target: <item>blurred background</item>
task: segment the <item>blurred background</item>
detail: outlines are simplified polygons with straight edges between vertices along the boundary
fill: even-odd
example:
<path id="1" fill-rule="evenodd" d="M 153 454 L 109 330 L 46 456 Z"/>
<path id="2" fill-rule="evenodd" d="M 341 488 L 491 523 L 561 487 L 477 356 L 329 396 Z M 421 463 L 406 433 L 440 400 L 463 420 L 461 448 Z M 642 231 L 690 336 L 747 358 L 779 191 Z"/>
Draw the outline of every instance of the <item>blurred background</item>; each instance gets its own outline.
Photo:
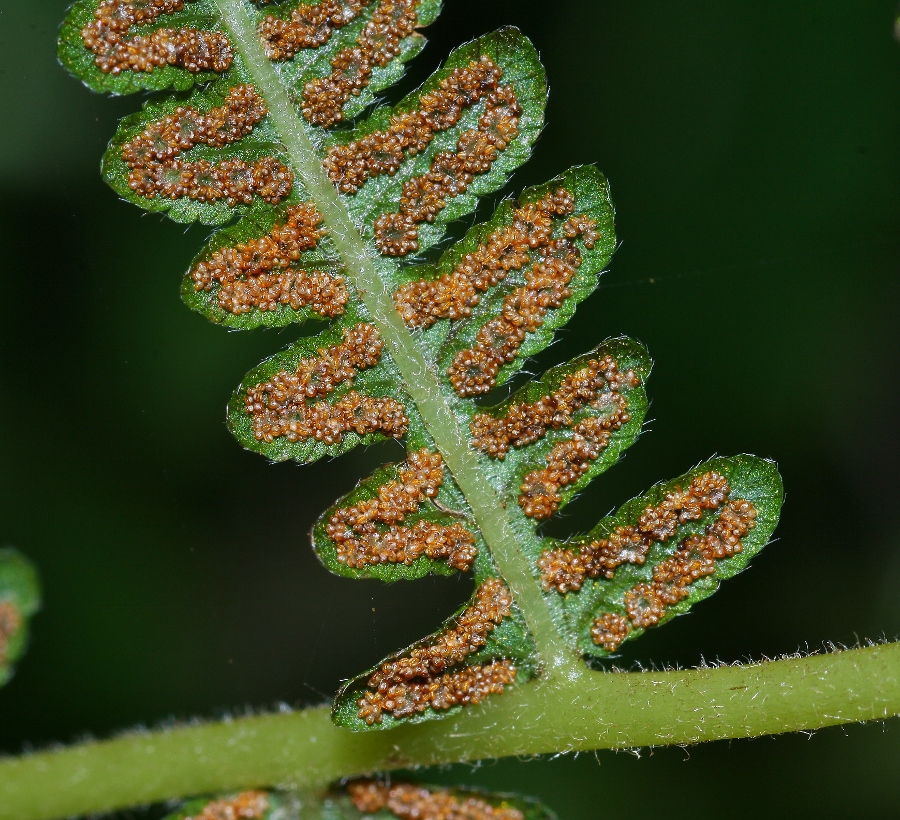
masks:
<path id="1" fill-rule="evenodd" d="M 900 528 L 897 524 L 900 399 L 900 45 L 892 38 L 896 0 L 751 0 L 740 4 L 703 0 L 569 0 L 565 3 L 450 0 L 397 94 L 415 88 L 456 44 L 506 23 L 518 25 L 539 46 L 551 81 L 548 123 L 531 162 L 514 177 L 506 193 L 543 181 L 573 164 L 596 162 L 611 180 L 622 244 L 598 290 L 533 369 L 540 370 L 622 332 L 646 342 L 655 359 L 650 432 L 547 531 L 559 535 L 583 530 L 614 505 L 716 453 L 751 452 L 778 460 L 788 492 L 777 541 L 744 573 L 689 615 L 629 645 L 621 664 L 681 664 L 748 659 L 900 634 Z M 209 231 L 167 223 L 119 200 L 98 176 L 99 159 L 119 117 L 138 108 L 138 100 L 101 98 L 84 89 L 55 64 L 55 37 L 67 0 L 0 7 L 0 234 L 2 238 L 0 452 L 0 541 L 17 545 L 37 562 L 45 583 L 45 608 L 35 621 L 32 646 L 12 683 L 0 692 L 0 750 L 9 753 L 169 720 L 325 701 L 345 679 L 433 629 L 468 596 L 467 581 L 444 578 L 392 586 L 332 578 L 314 559 L 307 535 L 317 515 L 381 462 L 402 458 L 398 445 L 387 444 L 310 467 L 270 463 L 237 447 L 224 426 L 224 403 L 247 370 L 300 335 L 299 329 L 231 334 L 185 309 L 178 298 L 179 279 Z M 627 816 L 835 817 L 897 817 L 900 721 L 793 736 L 697 747 L 460 767 L 432 774 L 440 780 L 531 792 L 566 820 Z"/>

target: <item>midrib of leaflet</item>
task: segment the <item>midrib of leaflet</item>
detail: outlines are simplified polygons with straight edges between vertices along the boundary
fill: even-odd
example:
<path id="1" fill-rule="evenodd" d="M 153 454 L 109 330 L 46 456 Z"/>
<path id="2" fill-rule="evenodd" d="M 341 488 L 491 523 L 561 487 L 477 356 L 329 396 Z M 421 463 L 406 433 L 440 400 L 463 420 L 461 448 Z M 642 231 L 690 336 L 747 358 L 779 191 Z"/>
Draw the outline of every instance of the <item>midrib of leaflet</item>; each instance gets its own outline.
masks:
<path id="1" fill-rule="evenodd" d="M 464 494 L 483 537 L 526 622 L 547 674 L 560 674 L 569 679 L 580 677 L 585 669 L 558 630 L 526 555 L 519 550 L 517 536 L 502 503 L 468 444 L 468 431 L 462 430 L 435 371 L 429 365 L 395 307 L 391 295 L 375 269 L 374 262 L 342 199 L 325 173 L 306 124 L 300 120 L 275 69 L 266 56 L 258 34 L 242 0 L 214 0 L 257 89 L 268 105 L 270 119 L 283 143 L 296 173 L 319 211 L 331 239 L 346 266 L 346 273 L 379 329 L 408 392 L 458 486 Z"/>

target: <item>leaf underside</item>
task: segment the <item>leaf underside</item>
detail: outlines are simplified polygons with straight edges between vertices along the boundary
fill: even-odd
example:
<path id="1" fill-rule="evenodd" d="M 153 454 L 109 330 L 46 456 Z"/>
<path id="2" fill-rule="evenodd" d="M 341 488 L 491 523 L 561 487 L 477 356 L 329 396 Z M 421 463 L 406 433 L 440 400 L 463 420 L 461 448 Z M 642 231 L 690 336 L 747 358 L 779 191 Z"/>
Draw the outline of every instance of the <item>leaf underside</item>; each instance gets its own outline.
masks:
<path id="1" fill-rule="evenodd" d="M 248 820 L 391 820 L 406 820 L 438 818 L 476 820 L 557 820 L 554 813 L 533 799 L 513 795 L 489 793 L 477 790 L 431 786 L 401 781 L 352 780 L 326 793 L 318 793 L 257 790 L 189 801 L 164 820 L 218 820 L 225 817 L 239 817 Z"/>
<path id="2" fill-rule="evenodd" d="M 298 340 L 248 373 L 228 404 L 228 427 L 243 446 L 276 461 L 308 463 L 386 438 L 404 441 L 406 460 L 381 468 L 323 514 L 313 530 L 313 548 L 327 570 L 346 577 L 397 580 L 470 572 L 476 585 L 472 598 L 435 633 L 348 682 L 335 701 L 334 720 L 352 729 L 380 728 L 448 715 L 543 673 L 527 618 L 511 595 L 478 520 L 503 516 L 563 639 L 575 654 L 590 659 L 614 654 L 621 643 L 682 613 L 743 567 L 767 543 L 777 520 L 783 490 L 774 464 L 749 456 L 716 459 L 631 501 L 584 536 L 561 542 L 543 536 L 539 528 L 636 441 L 643 425 L 651 360 L 641 343 L 619 336 L 529 381 L 497 406 L 477 402 L 521 373 L 527 361 L 545 348 L 594 289 L 616 246 L 614 214 L 606 179 L 592 166 L 576 167 L 500 203 L 493 215 L 450 243 L 444 233 L 526 161 L 543 125 L 547 83 L 535 49 L 517 29 L 504 28 L 457 48 L 423 86 L 391 106 L 376 101 L 425 44 L 420 29 L 437 18 L 437 0 L 339 0 L 271 5 L 225 0 L 78 0 L 62 28 L 59 55 L 64 65 L 92 89 L 113 94 L 159 91 L 122 122 L 103 160 L 103 175 L 119 195 L 147 211 L 219 227 L 183 277 L 182 297 L 188 307 L 216 323 L 240 330 L 325 320 L 326 329 Z M 454 452 L 436 443 L 436 412 L 411 399 L 410 360 L 435 383 L 436 399 L 457 436 Z M 497 494 L 497 509 L 485 509 L 461 490 L 448 465 L 462 449 Z M 374 313 L 347 248 L 359 248 L 398 313 L 389 323 Z M 323 178 L 337 193 L 315 202 L 310 195 Z M 349 817 L 339 800 L 321 816 Z M 390 354 L 406 343 L 405 366 Z M 234 16 L 257 31 L 249 41 Z"/>

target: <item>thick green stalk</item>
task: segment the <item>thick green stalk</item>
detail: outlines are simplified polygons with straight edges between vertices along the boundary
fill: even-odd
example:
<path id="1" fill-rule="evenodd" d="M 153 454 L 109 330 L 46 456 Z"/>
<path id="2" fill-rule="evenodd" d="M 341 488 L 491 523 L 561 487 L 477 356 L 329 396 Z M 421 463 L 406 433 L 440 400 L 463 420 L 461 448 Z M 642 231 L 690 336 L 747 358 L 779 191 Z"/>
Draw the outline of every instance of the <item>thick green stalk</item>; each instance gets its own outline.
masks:
<path id="1" fill-rule="evenodd" d="M 814 729 L 836 724 L 888 718 L 900 714 L 900 642 L 875 647 L 746 666 L 657 673 L 587 673 L 576 685 L 563 680 L 520 686 L 484 705 L 463 711 L 452 718 L 384 731 L 353 733 L 332 724 L 326 707 L 132 735 L 0 762 L 0 820 L 48 820 L 200 793 L 270 785 L 319 788 L 341 777 L 368 772 L 505 756 L 686 743 Z"/>
<path id="2" fill-rule="evenodd" d="M 353 283 L 388 346 L 409 393 L 450 470 L 468 502 L 484 538 L 527 623 L 547 670 L 575 679 L 581 672 L 581 665 L 559 633 L 525 556 L 518 550 L 518 540 L 497 493 L 488 481 L 468 443 L 468 431 L 461 429 L 449 398 L 396 310 L 391 295 L 378 274 L 368 249 L 342 200 L 322 168 L 321 160 L 304 122 L 298 116 L 277 73 L 267 57 L 242 0 L 215 0 L 235 45 L 268 106 L 271 119 L 309 196 L 315 203 Z"/>

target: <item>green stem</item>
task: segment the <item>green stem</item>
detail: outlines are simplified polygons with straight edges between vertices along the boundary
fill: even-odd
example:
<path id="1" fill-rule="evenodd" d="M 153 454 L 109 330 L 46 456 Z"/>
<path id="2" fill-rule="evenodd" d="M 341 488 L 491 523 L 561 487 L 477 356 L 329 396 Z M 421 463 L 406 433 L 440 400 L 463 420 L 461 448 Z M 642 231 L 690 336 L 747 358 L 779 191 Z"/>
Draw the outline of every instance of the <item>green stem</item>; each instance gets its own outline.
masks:
<path id="1" fill-rule="evenodd" d="M 269 109 L 269 115 L 310 198 L 315 203 L 332 240 L 347 267 L 348 274 L 388 346 L 408 392 L 463 494 L 501 573 L 519 605 L 548 673 L 556 672 L 571 679 L 580 675 L 583 667 L 560 635 L 527 559 L 518 548 L 518 539 L 497 493 L 488 481 L 468 443 L 468 431 L 461 428 L 434 369 L 429 365 L 394 306 L 392 296 L 378 274 L 368 248 L 343 201 L 322 168 L 320 157 L 304 123 L 298 116 L 279 77 L 268 58 L 242 0 L 214 0 L 233 41 Z"/>
<path id="2" fill-rule="evenodd" d="M 327 708 L 245 718 L 227 722 L 131 734 L 116 739 L 0 761 L 0 820 L 48 820 L 206 792 L 275 785 L 317 789 L 339 778 L 367 772 L 516 755 L 687 743 L 814 729 L 836 724 L 888 718 L 900 714 L 900 642 L 868 648 L 746 666 L 657 673 L 588 673 L 576 685 L 560 680 L 515 687 L 502 697 L 438 722 L 427 722 L 386 731 L 353 733 L 332 725 Z"/>

